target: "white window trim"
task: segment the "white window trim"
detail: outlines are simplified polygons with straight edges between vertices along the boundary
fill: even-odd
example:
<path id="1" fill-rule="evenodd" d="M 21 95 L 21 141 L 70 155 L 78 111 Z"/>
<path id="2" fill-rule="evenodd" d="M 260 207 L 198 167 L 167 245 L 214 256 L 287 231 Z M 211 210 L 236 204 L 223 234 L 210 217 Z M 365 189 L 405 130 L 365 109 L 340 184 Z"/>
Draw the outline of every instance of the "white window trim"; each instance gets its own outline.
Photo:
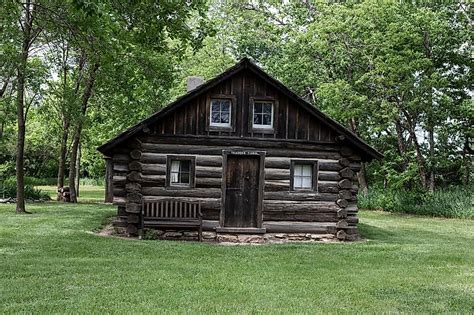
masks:
<path id="1" fill-rule="evenodd" d="M 266 101 L 262 100 L 264 101 L 255 101 L 253 102 L 252 115 L 252 128 L 255 129 L 273 129 L 274 121 L 274 108 L 275 106 L 273 101 Z M 270 125 L 256 124 L 254 123 L 255 105 L 257 103 L 271 103 L 271 123 Z"/>
<path id="2" fill-rule="evenodd" d="M 223 100 L 219 98 L 211 98 L 209 108 L 209 126 L 214 127 L 231 127 L 232 119 L 232 108 L 233 104 L 232 100 L 228 99 L 224 99 L 227 100 L 230 102 L 229 113 L 229 122 L 227 123 L 216 123 L 212 121 L 212 101 L 215 100 Z"/>

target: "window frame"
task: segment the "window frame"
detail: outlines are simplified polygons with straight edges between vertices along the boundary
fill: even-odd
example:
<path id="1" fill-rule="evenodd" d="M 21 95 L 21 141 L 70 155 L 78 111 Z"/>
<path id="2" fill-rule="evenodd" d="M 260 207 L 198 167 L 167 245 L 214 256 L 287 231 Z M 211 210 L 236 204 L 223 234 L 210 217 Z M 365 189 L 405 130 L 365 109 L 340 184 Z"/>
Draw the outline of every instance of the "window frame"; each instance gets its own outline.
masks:
<path id="1" fill-rule="evenodd" d="M 166 188 L 175 190 L 195 188 L 195 156 L 172 155 L 167 155 L 166 166 Z M 189 178 L 189 184 L 183 185 L 182 184 L 178 185 L 171 183 L 171 171 L 172 161 L 190 161 Z"/>
<path id="2" fill-rule="evenodd" d="M 290 191 L 293 192 L 314 192 L 318 193 L 318 181 L 319 165 L 319 161 L 317 160 L 311 160 L 293 159 L 295 160 L 291 160 L 290 171 Z M 311 189 L 303 188 L 295 188 L 294 185 L 294 177 L 295 165 L 302 165 L 300 164 L 307 165 L 311 165 L 312 167 L 312 185 Z"/>
<path id="3" fill-rule="evenodd" d="M 249 102 L 248 128 L 250 133 L 254 134 L 274 134 L 277 129 L 278 121 L 276 118 L 279 109 L 279 104 L 278 100 L 272 97 L 250 97 Z M 265 125 L 260 125 L 254 126 L 254 110 L 256 102 L 272 103 L 272 115 L 271 113 L 272 121 L 272 125 L 265 127 Z"/>
<path id="4" fill-rule="evenodd" d="M 210 102 L 209 119 L 209 126 L 213 128 L 215 127 L 222 128 L 231 128 L 232 124 L 232 120 L 233 116 L 232 111 L 232 100 L 228 98 L 210 98 Z M 213 123 L 212 120 L 212 112 L 213 114 L 212 107 L 212 101 L 215 100 L 225 100 L 229 101 L 229 122 L 227 123 Z M 222 112 L 221 109 L 220 112 Z"/>
<path id="5" fill-rule="evenodd" d="M 237 99 L 235 95 L 221 94 L 212 94 L 207 97 L 206 108 L 206 131 L 230 131 L 234 132 L 236 124 L 236 115 Z M 230 100 L 230 109 L 229 113 L 230 113 L 229 125 L 225 125 L 213 124 L 211 123 L 212 113 L 211 101 L 215 99 L 221 99 Z"/>

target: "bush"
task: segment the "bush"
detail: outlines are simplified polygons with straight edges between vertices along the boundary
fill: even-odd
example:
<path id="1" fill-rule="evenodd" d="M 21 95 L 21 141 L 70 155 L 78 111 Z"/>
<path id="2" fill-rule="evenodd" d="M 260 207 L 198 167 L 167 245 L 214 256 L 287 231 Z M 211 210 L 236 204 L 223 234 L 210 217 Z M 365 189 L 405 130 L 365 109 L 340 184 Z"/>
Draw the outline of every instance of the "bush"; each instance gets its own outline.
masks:
<path id="1" fill-rule="evenodd" d="M 7 198 L 16 198 L 17 188 L 16 182 L 15 178 L 9 178 L 2 183 L 0 183 L 0 197 L 4 199 Z M 39 189 L 35 189 L 32 185 L 27 184 L 25 187 L 25 199 L 38 201 L 39 200 L 43 201 L 51 199 L 49 195 Z"/>
<path id="2" fill-rule="evenodd" d="M 362 209 L 377 210 L 381 210 L 391 212 L 396 212 L 452 218 L 465 218 L 474 219 L 474 193 L 473 189 L 452 188 L 440 190 L 431 193 L 423 191 L 418 191 L 372 189 L 367 196 L 359 195 L 358 202 L 358 207 Z"/>

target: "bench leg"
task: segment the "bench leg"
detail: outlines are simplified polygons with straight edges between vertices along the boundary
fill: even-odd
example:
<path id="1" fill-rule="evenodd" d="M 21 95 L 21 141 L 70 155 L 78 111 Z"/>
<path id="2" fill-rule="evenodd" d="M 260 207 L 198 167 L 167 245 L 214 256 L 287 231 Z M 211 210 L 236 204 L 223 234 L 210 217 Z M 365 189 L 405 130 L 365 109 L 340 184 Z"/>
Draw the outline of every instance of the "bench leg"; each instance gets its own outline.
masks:
<path id="1" fill-rule="evenodd" d="M 202 242 L 202 225 L 201 223 L 199 227 L 198 238 L 199 242 Z"/>

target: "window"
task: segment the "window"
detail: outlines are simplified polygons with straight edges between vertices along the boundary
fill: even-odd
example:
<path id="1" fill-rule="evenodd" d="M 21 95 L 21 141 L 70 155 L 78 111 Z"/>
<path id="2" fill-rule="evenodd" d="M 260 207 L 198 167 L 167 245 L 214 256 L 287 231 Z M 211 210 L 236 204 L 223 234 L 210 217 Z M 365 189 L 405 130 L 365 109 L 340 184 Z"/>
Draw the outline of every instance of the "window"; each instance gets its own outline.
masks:
<path id="1" fill-rule="evenodd" d="M 167 156 L 167 174 L 166 181 L 167 187 L 180 188 L 187 188 L 194 187 L 194 179 L 195 159 L 194 157 L 178 156 Z"/>
<path id="2" fill-rule="evenodd" d="M 221 127 L 231 127 L 231 99 L 211 99 L 210 110 L 210 126 Z"/>
<path id="3" fill-rule="evenodd" d="M 306 191 L 317 191 L 317 187 L 318 165 L 317 161 L 309 161 L 301 160 L 299 161 L 292 161 L 291 166 L 291 186 L 292 190 L 297 191 L 305 190 Z"/>
<path id="4" fill-rule="evenodd" d="M 253 108 L 253 128 L 269 129 L 273 128 L 273 103 L 266 101 L 255 101 Z"/>
<path id="5" fill-rule="evenodd" d="M 170 184 L 172 185 L 176 185 L 180 186 L 182 185 L 186 185 L 188 186 L 190 182 L 190 161 L 181 161 L 173 160 L 171 164 L 170 180 Z"/>

